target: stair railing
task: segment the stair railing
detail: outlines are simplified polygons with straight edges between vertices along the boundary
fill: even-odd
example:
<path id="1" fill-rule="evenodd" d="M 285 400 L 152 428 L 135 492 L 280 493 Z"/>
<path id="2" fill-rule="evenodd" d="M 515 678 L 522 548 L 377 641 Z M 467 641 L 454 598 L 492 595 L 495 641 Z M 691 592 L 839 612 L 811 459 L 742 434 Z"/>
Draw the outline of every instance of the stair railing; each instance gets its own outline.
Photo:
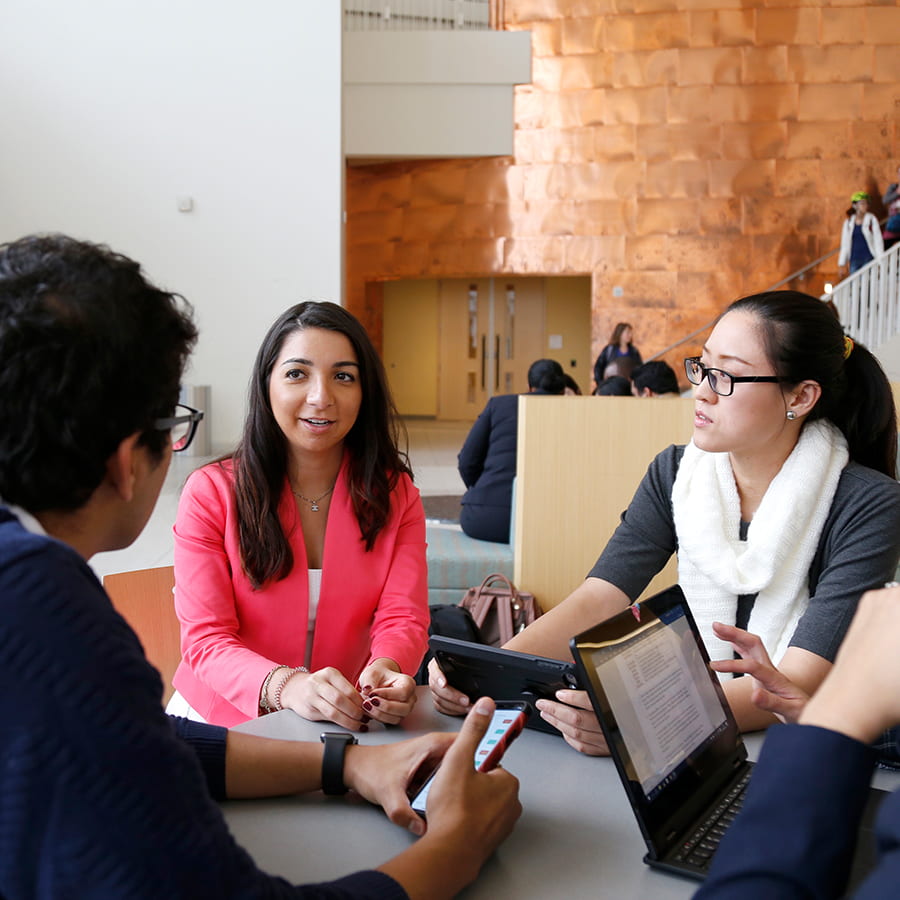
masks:
<path id="1" fill-rule="evenodd" d="M 822 297 L 835 305 L 846 333 L 871 349 L 876 349 L 900 332 L 900 247 L 900 241 L 883 254 L 838 284 L 829 295 Z"/>

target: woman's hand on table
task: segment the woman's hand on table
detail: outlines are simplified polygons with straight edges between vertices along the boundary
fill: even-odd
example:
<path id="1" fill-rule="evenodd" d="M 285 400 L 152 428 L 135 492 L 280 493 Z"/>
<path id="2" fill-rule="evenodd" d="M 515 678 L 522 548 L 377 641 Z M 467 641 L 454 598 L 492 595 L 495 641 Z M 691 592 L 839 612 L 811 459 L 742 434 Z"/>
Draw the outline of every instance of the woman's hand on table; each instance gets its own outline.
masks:
<path id="1" fill-rule="evenodd" d="M 448 715 L 464 715 L 469 711 L 471 704 L 468 696 L 450 686 L 444 674 L 434 658 L 428 663 L 429 686 L 435 707 L 438 711 Z"/>
<path id="2" fill-rule="evenodd" d="M 353 685 L 336 668 L 327 667 L 310 673 L 297 672 L 285 683 L 281 696 L 282 707 L 293 711 L 306 718 L 315 721 L 328 721 L 357 732 L 370 721 L 371 715 L 364 709 L 363 699 Z"/>
<path id="3" fill-rule="evenodd" d="M 579 752 L 592 756 L 608 756 L 609 752 L 606 741 L 587 692 L 579 690 L 564 689 L 556 692 L 557 702 L 545 699 L 538 700 L 536 705 L 542 719 L 559 729 L 567 743 Z"/>
<path id="4" fill-rule="evenodd" d="M 809 695 L 780 671 L 771 661 L 759 637 L 735 626 L 714 622 L 712 628 L 717 637 L 730 643 L 741 658 L 718 660 L 709 663 L 713 671 L 749 675 L 755 680 L 754 688 L 750 696 L 752 703 L 760 709 L 770 712 L 785 722 L 796 722 L 809 700 Z"/>
<path id="5" fill-rule="evenodd" d="M 359 682 L 363 709 L 371 718 L 386 724 L 396 724 L 403 720 L 412 710 L 415 705 L 417 697 L 415 680 L 410 676 L 400 672 L 397 663 L 390 659 L 382 658 L 373 661 L 360 673 Z"/>

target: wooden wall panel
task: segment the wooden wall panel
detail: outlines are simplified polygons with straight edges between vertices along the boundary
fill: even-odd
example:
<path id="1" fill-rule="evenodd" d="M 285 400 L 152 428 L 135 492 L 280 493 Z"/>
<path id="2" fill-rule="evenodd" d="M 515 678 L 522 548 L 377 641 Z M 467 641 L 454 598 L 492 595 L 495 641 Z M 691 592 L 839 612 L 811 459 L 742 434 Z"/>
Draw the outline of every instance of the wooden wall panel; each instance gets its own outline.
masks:
<path id="1" fill-rule="evenodd" d="M 694 400 L 679 397 L 648 400 L 618 397 L 564 397 L 549 403 L 534 402 L 534 398 L 520 397 L 519 414 L 515 540 L 515 583 L 534 594 L 546 610 L 559 603 L 581 583 L 610 537 L 652 459 L 669 444 L 686 442 L 691 438 Z M 677 580 L 674 561 L 647 588 L 652 592 Z"/>
<path id="2" fill-rule="evenodd" d="M 591 275 L 593 353 L 597 353 L 620 317 L 634 322 L 637 344 L 646 357 L 706 322 L 736 295 L 762 289 L 835 247 L 850 193 L 861 188 L 880 195 L 892 179 L 900 153 L 900 8 L 875 0 L 567 0 L 505 0 L 505 27 L 532 31 L 533 83 L 516 88 L 514 156 L 505 158 L 402 162 L 349 168 L 347 174 L 347 303 L 368 322 L 379 314 L 366 308 L 366 282 L 427 277 L 474 277 L 494 274 Z M 837 277 L 835 256 L 796 287 L 816 294 Z"/>

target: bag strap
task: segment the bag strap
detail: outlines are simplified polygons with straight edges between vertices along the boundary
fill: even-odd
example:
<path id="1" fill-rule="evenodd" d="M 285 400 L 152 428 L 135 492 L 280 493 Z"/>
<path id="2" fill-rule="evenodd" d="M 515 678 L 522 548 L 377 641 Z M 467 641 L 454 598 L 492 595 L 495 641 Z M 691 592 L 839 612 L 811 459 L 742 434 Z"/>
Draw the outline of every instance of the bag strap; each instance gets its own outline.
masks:
<path id="1" fill-rule="evenodd" d="M 508 589 L 512 597 L 517 598 L 518 596 L 518 591 L 513 583 L 502 573 L 492 573 L 485 578 L 478 590 L 479 594 L 496 581 L 502 581 Z"/>

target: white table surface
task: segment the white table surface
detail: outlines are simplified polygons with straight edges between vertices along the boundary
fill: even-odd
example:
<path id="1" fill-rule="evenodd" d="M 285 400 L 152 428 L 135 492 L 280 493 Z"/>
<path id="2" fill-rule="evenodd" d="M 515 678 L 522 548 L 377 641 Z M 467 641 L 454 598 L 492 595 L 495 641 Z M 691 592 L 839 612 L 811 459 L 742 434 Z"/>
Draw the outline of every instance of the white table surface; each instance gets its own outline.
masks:
<path id="1" fill-rule="evenodd" d="M 697 882 L 649 869 L 642 861 L 646 848 L 612 760 L 587 757 L 572 750 L 561 738 L 526 729 L 507 751 L 503 765 L 520 779 L 520 796 L 524 810 L 514 832 L 485 865 L 477 882 L 460 895 L 467 898 L 595 898 L 679 900 L 693 896 Z M 271 800 L 224 802 L 225 817 L 238 842 L 248 850 L 261 868 L 296 883 L 330 880 L 360 869 L 374 867 L 407 848 L 416 838 L 390 822 L 379 809 L 354 796 L 330 798 L 318 794 Z M 387 729 L 377 724 L 359 739 L 362 744 L 386 743 L 429 731 L 457 731 L 461 721 L 435 712 L 426 688 L 420 688 L 419 703 L 403 725 Z M 239 725 L 235 730 L 271 737 L 317 741 L 322 730 L 341 730 L 327 723 L 311 722 L 287 710 Z M 889 790 L 900 786 L 900 774 L 878 771 L 872 784 Z M 756 758 L 762 736 L 751 735 L 747 740 L 750 757 Z"/>

